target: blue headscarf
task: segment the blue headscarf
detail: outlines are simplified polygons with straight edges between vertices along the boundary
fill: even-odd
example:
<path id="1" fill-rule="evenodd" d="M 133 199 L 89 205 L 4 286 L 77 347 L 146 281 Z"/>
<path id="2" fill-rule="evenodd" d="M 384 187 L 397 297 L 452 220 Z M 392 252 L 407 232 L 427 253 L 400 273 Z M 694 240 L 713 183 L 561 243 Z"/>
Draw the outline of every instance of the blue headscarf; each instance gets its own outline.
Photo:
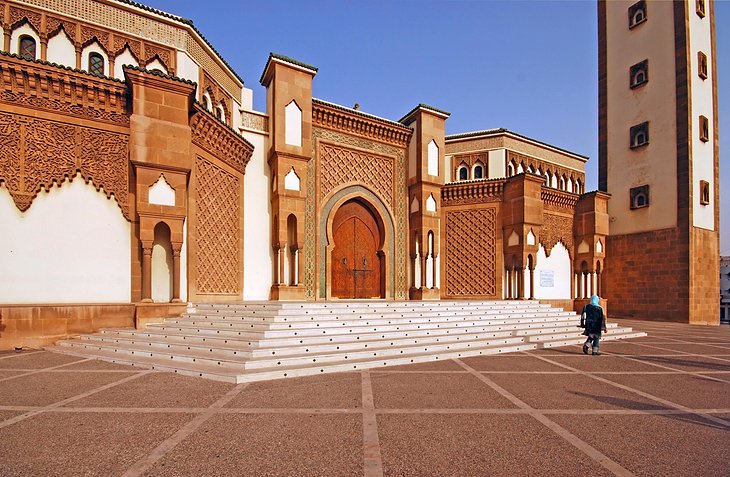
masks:
<path id="1" fill-rule="evenodd" d="M 599 298 L 596 294 L 591 297 L 590 304 L 596 306 L 600 306 L 599 303 Z"/>

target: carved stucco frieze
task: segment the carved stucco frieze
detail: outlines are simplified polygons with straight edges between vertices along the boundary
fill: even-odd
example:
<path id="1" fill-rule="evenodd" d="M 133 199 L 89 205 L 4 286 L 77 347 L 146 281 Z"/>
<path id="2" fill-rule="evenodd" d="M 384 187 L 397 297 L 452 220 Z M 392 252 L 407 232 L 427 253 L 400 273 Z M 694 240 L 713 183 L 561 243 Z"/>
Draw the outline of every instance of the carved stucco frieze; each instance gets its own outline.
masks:
<path id="1" fill-rule="evenodd" d="M 563 243 L 571 257 L 574 255 L 573 248 L 574 244 L 573 235 L 573 216 L 565 216 L 545 213 L 543 223 L 540 234 L 540 242 L 544 247 L 546 255 L 549 257 L 553 247 L 559 242 Z"/>
<path id="2" fill-rule="evenodd" d="M 449 296 L 496 296 L 497 290 L 497 251 L 496 247 L 497 221 L 497 208 L 490 208 L 448 211 L 445 215 L 446 239 L 446 289 L 445 293 Z"/>
<path id="3" fill-rule="evenodd" d="M 170 71 L 171 67 L 171 53 L 169 49 L 156 46 L 145 43 L 145 63 L 149 63 L 151 61 L 156 57 L 160 60 L 167 70 Z"/>
<path id="4" fill-rule="evenodd" d="M 76 30 L 76 23 L 50 15 L 46 17 L 46 35 L 50 38 L 56 34 L 62 29 L 70 37 L 73 42 L 75 40 Z"/>
<path id="5" fill-rule="evenodd" d="M 109 33 L 110 32 L 86 26 L 82 26 L 81 31 L 81 43 L 84 45 L 91 43 L 94 37 L 108 53 L 111 49 L 110 41 L 109 43 L 110 35 Z"/>
<path id="6" fill-rule="evenodd" d="M 41 13 L 32 10 L 11 6 L 10 11 L 10 26 L 16 26 L 25 19 L 27 19 L 31 26 L 38 32 L 40 32 L 41 22 Z"/>
<path id="7" fill-rule="evenodd" d="M 115 56 L 123 52 L 126 47 L 128 46 L 131 52 L 139 63 L 141 56 L 141 42 L 115 33 L 113 47 L 113 52 Z"/>
<path id="8" fill-rule="evenodd" d="M 108 198 L 114 196 L 124 216 L 129 220 L 128 192 L 129 188 L 128 159 L 128 135 L 11 114 L 0 113 L 0 180 L 8 190 L 16 205 L 22 211 L 26 211 L 39 192 L 47 190 L 55 184 L 62 185 L 65 179 L 72 179 L 78 171 L 84 180 L 92 183 L 98 191 L 102 189 Z"/>
<path id="9" fill-rule="evenodd" d="M 192 142 L 209 152 L 222 161 L 241 173 L 245 173 L 245 168 L 253 153 L 254 147 L 249 142 L 222 123 L 209 112 L 203 110 L 201 105 L 195 104 L 196 111 L 191 120 Z"/>
<path id="10" fill-rule="evenodd" d="M 450 184 L 442 188 L 441 197 L 442 206 L 450 206 L 496 202 L 502 202 L 504 186 L 504 180 L 498 179 L 496 180 L 482 180 L 466 182 L 461 182 Z"/>

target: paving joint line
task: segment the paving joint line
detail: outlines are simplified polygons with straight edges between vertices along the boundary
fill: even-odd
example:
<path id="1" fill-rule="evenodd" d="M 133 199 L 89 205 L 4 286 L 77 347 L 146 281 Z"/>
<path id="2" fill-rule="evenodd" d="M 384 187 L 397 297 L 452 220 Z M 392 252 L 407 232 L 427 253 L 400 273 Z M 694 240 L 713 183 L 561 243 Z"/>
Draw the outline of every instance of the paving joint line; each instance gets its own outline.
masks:
<path id="1" fill-rule="evenodd" d="M 730 384 L 730 380 L 721 379 L 713 376 L 709 376 L 696 371 L 690 371 L 672 367 L 665 365 L 644 360 L 630 356 L 622 355 L 615 355 L 607 351 L 606 355 L 613 356 L 628 360 L 650 365 L 671 371 L 672 372 L 666 374 L 672 374 L 689 375 L 703 378 L 708 380 Z M 641 373 L 643 372 L 637 372 L 637 374 L 658 374 L 653 372 Z M 707 373 L 720 373 L 724 371 L 710 371 Z M 597 374 L 609 374 L 607 373 L 594 373 Z M 730 368 L 729 370 L 724 373 L 730 372 Z"/>
<path id="2" fill-rule="evenodd" d="M 44 352 L 44 350 L 32 350 L 34 351 L 15 353 L 17 354 L 13 354 L 6 356 L 0 356 L 0 360 L 2 360 L 19 357 L 22 356 L 27 356 L 36 354 Z"/>
<path id="3" fill-rule="evenodd" d="M 381 477 L 384 475 L 383 470 L 382 455 L 379 440 L 377 424 L 377 418 L 375 409 L 371 378 L 369 371 L 361 371 L 362 398 L 363 438 L 363 468 L 365 477 Z"/>
<path id="4" fill-rule="evenodd" d="M 198 415 L 157 446 L 145 457 L 139 460 L 124 472 L 123 477 L 138 477 L 144 474 L 156 463 L 160 460 L 172 450 L 181 442 L 192 434 L 203 424 L 212 417 L 217 414 L 220 409 L 237 396 L 250 384 L 243 383 L 237 385 L 205 410 L 204 412 Z"/>
<path id="5" fill-rule="evenodd" d="M 724 427 L 730 428 L 730 422 L 710 415 L 699 412 L 677 403 L 658 397 L 637 389 L 618 383 L 609 380 L 586 371 L 571 367 L 536 354 L 534 356 L 546 362 L 568 369 L 572 370 L 576 373 L 604 383 L 633 393 L 667 406 L 686 411 L 700 416 Z"/>
<path id="6" fill-rule="evenodd" d="M 80 363 L 94 360 L 94 358 L 88 358 L 82 359 L 72 362 L 50 367 L 45 368 L 41 368 L 29 371 L 28 372 L 0 379 L 0 383 L 10 380 L 45 372 L 55 371 L 56 369 Z M 5 371 L 4 369 L 0 369 L 0 371 Z M 134 370 L 129 372 L 135 372 Z"/>
<path id="7" fill-rule="evenodd" d="M 458 364 L 471 372 L 471 374 L 517 406 L 527 411 L 529 415 L 548 428 L 585 454 L 590 458 L 617 476 L 624 477 L 629 477 L 634 476 L 634 474 L 569 431 L 557 423 L 551 420 L 540 411 L 534 408 L 510 392 L 457 358 L 453 360 Z"/>

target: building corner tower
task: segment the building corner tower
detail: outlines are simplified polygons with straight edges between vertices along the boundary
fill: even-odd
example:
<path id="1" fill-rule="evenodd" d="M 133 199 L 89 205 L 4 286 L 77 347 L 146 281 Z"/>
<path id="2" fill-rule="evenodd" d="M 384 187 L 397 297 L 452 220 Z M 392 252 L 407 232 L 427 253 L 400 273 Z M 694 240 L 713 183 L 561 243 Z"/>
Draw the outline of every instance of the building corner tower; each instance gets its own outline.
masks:
<path id="1" fill-rule="evenodd" d="M 710 0 L 650 1 L 612 1 L 598 0 L 599 48 L 599 189 L 612 195 L 608 205 L 609 228 L 604 289 L 612 316 L 706 324 L 719 324 L 719 154 L 714 11 L 714 2 Z"/>

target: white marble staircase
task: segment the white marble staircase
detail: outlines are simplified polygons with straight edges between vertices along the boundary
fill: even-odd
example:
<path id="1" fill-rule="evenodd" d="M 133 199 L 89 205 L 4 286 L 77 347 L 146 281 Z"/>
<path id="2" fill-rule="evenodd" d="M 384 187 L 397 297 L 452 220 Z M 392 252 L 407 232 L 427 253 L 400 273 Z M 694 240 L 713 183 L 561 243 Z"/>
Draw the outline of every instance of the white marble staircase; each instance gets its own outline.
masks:
<path id="1" fill-rule="evenodd" d="M 68 354 L 231 382 L 246 382 L 439 360 L 575 344 L 583 341 L 576 314 L 533 301 L 434 301 L 422 302 L 366 301 L 340 301 L 325 302 L 249 302 L 225 304 L 192 304 L 183 316 L 147 326 L 145 330 L 125 329 L 103 329 L 99 333 L 61 341 L 48 349 Z M 609 332 L 603 335 L 605 340 L 645 336 L 645 333 L 609 324 Z"/>

